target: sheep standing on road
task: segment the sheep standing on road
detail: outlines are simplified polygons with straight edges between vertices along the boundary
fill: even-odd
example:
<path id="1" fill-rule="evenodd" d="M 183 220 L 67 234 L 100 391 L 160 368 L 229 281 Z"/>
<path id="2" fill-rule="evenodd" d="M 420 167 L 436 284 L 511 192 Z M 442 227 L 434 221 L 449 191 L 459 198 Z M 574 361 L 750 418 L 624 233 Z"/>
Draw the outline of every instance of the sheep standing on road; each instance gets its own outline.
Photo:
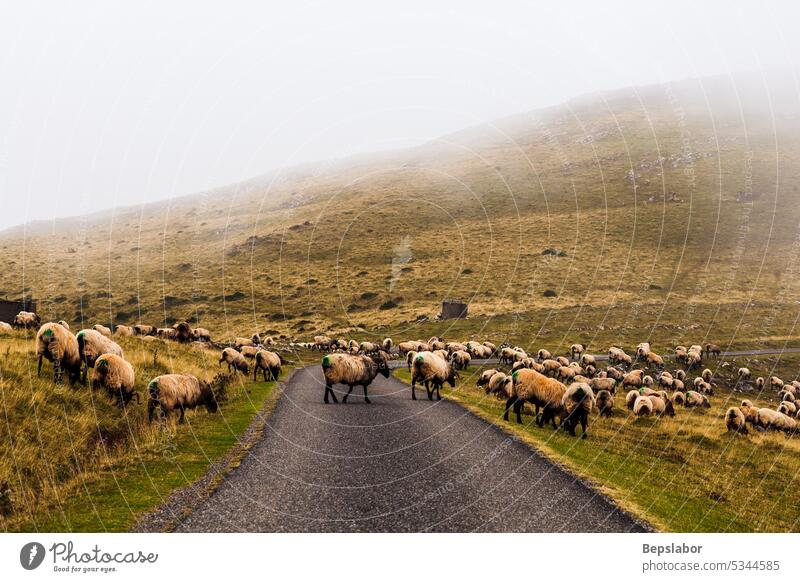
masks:
<path id="1" fill-rule="evenodd" d="M 61 383 L 62 373 L 66 371 L 69 382 L 72 386 L 80 377 L 81 365 L 79 348 L 77 340 L 73 334 L 58 323 L 46 323 L 38 330 L 36 338 L 36 351 L 38 358 L 37 376 L 40 375 L 43 358 L 53 363 L 54 383 Z"/>
<path id="2" fill-rule="evenodd" d="M 119 407 L 125 407 L 132 399 L 134 394 L 139 404 L 139 395 L 135 390 L 135 374 L 132 365 L 116 354 L 103 354 L 97 360 L 92 374 L 91 385 L 93 389 L 104 388 L 110 397 L 115 398 Z"/>
<path id="3" fill-rule="evenodd" d="M 333 389 L 334 384 L 342 384 L 347 385 L 349 389 L 342 399 L 342 403 L 346 403 L 348 397 L 352 391 L 354 386 L 359 385 L 363 387 L 365 403 L 371 403 L 368 397 L 368 387 L 378 374 L 389 377 L 390 371 L 386 360 L 381 351 L 373 356 L 345 354 L 329 354 L 322 358 L 322 365 L 326 386 L 325 385 L 324 403 L 329 404 L 329 393 L 334 403 L 338 402 Z"/>
<path id="4" fill-rule="evenodd" d="M 449 383 L 451 387 L 455 387 L 455 382 L 457 375 L 455 368 L 447 359 L 432 352 L 421 352 L 413 359 L 412 372 L 412 399 L 416 401 L 415 388 L 417 383 L 423 383 L 426 387 L 428 399 L 431 400 L 434 390 L 437 396 L 437 400 L 441 400 L 440 389 L 445 383 Z"/>
<path id="5" fill-rule="evenodd" d="M 572 345 L 570 348 L 570 354 L 572 359 L 576 361 L 581 357 L 585 350 L 584 345 L 577 343 Z"/>
<path id="6" fill-rule="evenodd" d="M 148 403 L 148 421 L 152 422 L 157 408 L 160 408 L 162 415 L 167 419 L 171 412 L 176 410 L 180 411 L 179 424 L 184 422 L 185 410 L 195 408 L 199 406 L 205 406 L 209 413 L 215 413 L 218 409 L 218 405 L 210 385 L 199 380 L 194 375 L 172 374 L 167 374 L 154 378 L 148 385 L 149 398 Z"/>

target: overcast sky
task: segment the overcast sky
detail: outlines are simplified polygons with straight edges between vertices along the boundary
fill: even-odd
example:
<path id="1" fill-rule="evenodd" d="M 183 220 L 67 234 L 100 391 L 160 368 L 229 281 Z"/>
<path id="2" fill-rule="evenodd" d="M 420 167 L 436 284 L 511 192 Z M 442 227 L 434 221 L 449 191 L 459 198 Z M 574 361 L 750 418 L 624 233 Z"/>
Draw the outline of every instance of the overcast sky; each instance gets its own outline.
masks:
<path id="1" fill-rule="evenodd" d="M 87 2 L 3 2 L 0 24 L 0 227 L 178 196 L 253 177 L 274 168 L 369 151 L 410 146 L 477 123 L 563 101 L 582 93 L 718 73 L 774 68 L 797 68 L 800 51 L 800 10 L 796 3 L 730 2 L 610 2 L 480 2 L 471 7 L 463 1 L 333 2 Z"/>

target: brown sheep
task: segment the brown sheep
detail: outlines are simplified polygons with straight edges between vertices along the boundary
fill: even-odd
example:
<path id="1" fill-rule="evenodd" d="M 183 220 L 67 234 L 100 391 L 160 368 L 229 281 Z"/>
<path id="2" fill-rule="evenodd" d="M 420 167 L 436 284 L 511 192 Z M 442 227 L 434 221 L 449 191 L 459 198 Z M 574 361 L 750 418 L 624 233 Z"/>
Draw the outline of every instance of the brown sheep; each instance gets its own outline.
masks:
<path id="1" fill-rule="evenodd" d="M 600 416 L 610 417 L 613 413 L 614 405 L 614 397 L 608 390 L 602 389 L 597 392 L 596 403 Z"/>
<path id="2" fill-rule="evenodd" d="M 253 380 L 256 381 L 259 370 L 263 371 L 263 376 L 265 382 L 271 379 L 277 381 L 281 371 L 281 357 L 275 352 L 263 350 L 259 350 L 255 357 L 255 362 L 253 367 L 254 371 L 254 375 Z"/>
<path id="3" fill-rule="evenodd" d="M 80 359 L 84 365 L 83 376 L 83 380 L 86 381 L 89 368 L 93 368 L 98 357 L 104 354 L 114 354 L 124 358 L 123 350 L 117 343 L 95 330 L 91 329 L 83 329 L 78 332 L 76 338 L 78 343 Z"/>
<path id="4" fill-rule="evenodd" d="M 223 362 L 227 363 L 229 373 L 233 370 L 239 371 L 245 374 L 249 374 L 249 365 L 243 355 L 235 349 L 230 347 L 223 349 L 219 363 L 220 366 Z"/>
<path id="5" fill-rule="evenodd" d="M 185 321 L 179 321 L 172 326 L 175 332 L 175 336 L 174 339 L 182 343 L 187 343 L 191 341 L 194 337 L 193 329 L 189 323 Z"/>
<path id="6" fill-rule="evenodd" d="M 608 391 L 613 396 L 616 392 L 616 387 L 617 383 L 616 379 L 605 377 L 591 379 L 590 385 L 592 389 L 598 392 L 602 390 Z"/>
<path id="7" fill-rule="evenodd" d="M 730 432 L 748 434 L 745 415 L 741 409 L 737 407 L 731 407 L 727 410 L 725 418 L 727 430 Z"/>
<path id="8" fill-rule="evenodd" d="M 215 413 L 218 409 L 218 405 L 210 385 L 199 380 L 194 375 L 174 374 L 166 374 L 154 378 L 148 385 L 149 398 L 148 403 L 148 420 L 152 423 L 156 408 L 160 408 L 162 416 L 167 419 L 173 410 L 180 410 L 179 423 L 184 423 L 185 409 L 193 409 L 199 406 L 205 406 L 209 413 Z"/>
<path id="9" fill-rule="evenodd" d="M 576 382 L 569 385 L 566 390 L 562 398 L 563 417 L 562 424 L 571 436 L 576 436 L 576 426 L 580 423 L 582 430 L 582 439 L 587 438 L 587 430 L 589 415 L 595 403 L 595 398 L 591 387 L 585 383 Z"/>
<path id="10" fill-rule="evenodd" d="M 518 424 L 522 422 L 521 415 L 525 401 L 531 403 L 534 407 L 543 409 L 542 415 L 538 420 L 538 426 L 542 427 L 548 420 L 552 422 L 553 428 L 557 428 L 555 420 L 557 416 L 563 418 L 563 397 L 566 391 L 566 386 L 560 382 L 530 369 L 516 370 L 512 375 L 513 383 L 512 395 L 506 405 L 506 411 L 504 415 L 504 420 L 508 420 L 508 410 L 512 404 Z"/>
<path id="11" fill-rule="evenodd" d="M 93 389 L 104 388 L 110 397 L 115 398 L 119 407 L 125 407 L 136 395 L 137 405 L 140 401 L 139 395 L 135 390 L 135 374 L 132 365 L 116 354 L 103 354 L 97 359 L 92 375 L 91 384 Z"/>
<path id="12" fill-rule="evenodd" d="M 338 353 L 325 355 L 322 359 L 323 374 L 325 379 L 325 385 L 324 403 L 328 404 L 329 393 L 335 403 L 339 402 L 332 387 L 336 384 L 346 384 L 350 390 L 342 397 L 342 402 L 346 403 L 348 397 L 352 391 L 354 386 L 359 385 L 363 387 L 365 403 L 371 403 L 368 397 L 368 387 L 379 373 L 388 378 L 391 372 L 382 351 L 372 356 L 345 354 Z"/>
<path id="13" fill-rule="evenodd" d="M 644 374 L 642 370 L 634 370 L 624 375 L 622 382 L 623 388 L 629 386 L 635 388 L 641 387 L 643 383 L 643 374 Z"/>
<path id="14" fill-rule="evenodd" d="M 81 364 L 79 346 L 77 340 L 73 334 L 57 323 L 46 323 L 38 330 L 36 338 L 36 351 L 38 358 L 37 376 L 40 375 L 43 358 L 53 363 L 54 382 L 59 383 L 62 378 L 62 372 L 66 371 L 69 382 L 72 386 L 80 378 Z"/>
<path id="15" fill-rule="evenodd" d="M 488 385 L 491 378 L 494 374 L 499 371 L 495 369 L 488 369 L 482 371 L 476 383 L 477 387 L 483 387 Z"/>

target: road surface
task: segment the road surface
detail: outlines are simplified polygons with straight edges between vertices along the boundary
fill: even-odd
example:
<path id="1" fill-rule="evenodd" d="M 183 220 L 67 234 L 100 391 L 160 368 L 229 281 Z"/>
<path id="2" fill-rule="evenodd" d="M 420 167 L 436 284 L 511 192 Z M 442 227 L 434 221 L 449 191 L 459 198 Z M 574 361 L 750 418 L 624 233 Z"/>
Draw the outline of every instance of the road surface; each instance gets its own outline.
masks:
<path id="1" fill-rule="evenodd" d="M 209 498 L 202 502 L 175 530 L 185 532 L 360 532 L 475 531 L 554 532 L 643 531 L 643 526 L 590 488 L 519 441 L 448 400 L 430 402 L 425 398 L 412 402 L 408 386 L 395 379 L 379 376 L 370 388 L 371 404 L 364 404 L 362 391 L 356 387 L 347 404 L 324 404 L 321 367 L 313 366 L 298 370 L 286 386 L 261 438 Z"/>

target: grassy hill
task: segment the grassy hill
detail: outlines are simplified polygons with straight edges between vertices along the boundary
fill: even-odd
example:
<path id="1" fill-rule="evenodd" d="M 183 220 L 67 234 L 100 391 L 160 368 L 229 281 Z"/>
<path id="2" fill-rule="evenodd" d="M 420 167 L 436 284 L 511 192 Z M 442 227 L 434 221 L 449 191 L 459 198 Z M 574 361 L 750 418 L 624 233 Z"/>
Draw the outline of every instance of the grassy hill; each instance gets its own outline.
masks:
<path id="1" fill-rule="evenodd" d="M 167 202 L 13 229 L 0 235 L 0 296 L 33 295 L 46 318 L 63 317 L 71 322 L 166 323 L 185 318 L 227 336 L 263 331 L 304 339 L 320 331 L 357 336 L 479 335 L 556 348 L 579 339 L 601 350 L 610 342 L 635 343 L 649 337 L 657 346 L 708 339 L 722 345 L 780 343 L 796 336 L 800 155 L 800 107 L 795 91 L 775 79 L 719 77 L 591 95 L 549 109 L 522 114 L 435 140 L 418 148 L 279 171 L 241 184 Z M 455 322 L 432 322 L 443 298 L 469 300 L 471 319 Z"/>

